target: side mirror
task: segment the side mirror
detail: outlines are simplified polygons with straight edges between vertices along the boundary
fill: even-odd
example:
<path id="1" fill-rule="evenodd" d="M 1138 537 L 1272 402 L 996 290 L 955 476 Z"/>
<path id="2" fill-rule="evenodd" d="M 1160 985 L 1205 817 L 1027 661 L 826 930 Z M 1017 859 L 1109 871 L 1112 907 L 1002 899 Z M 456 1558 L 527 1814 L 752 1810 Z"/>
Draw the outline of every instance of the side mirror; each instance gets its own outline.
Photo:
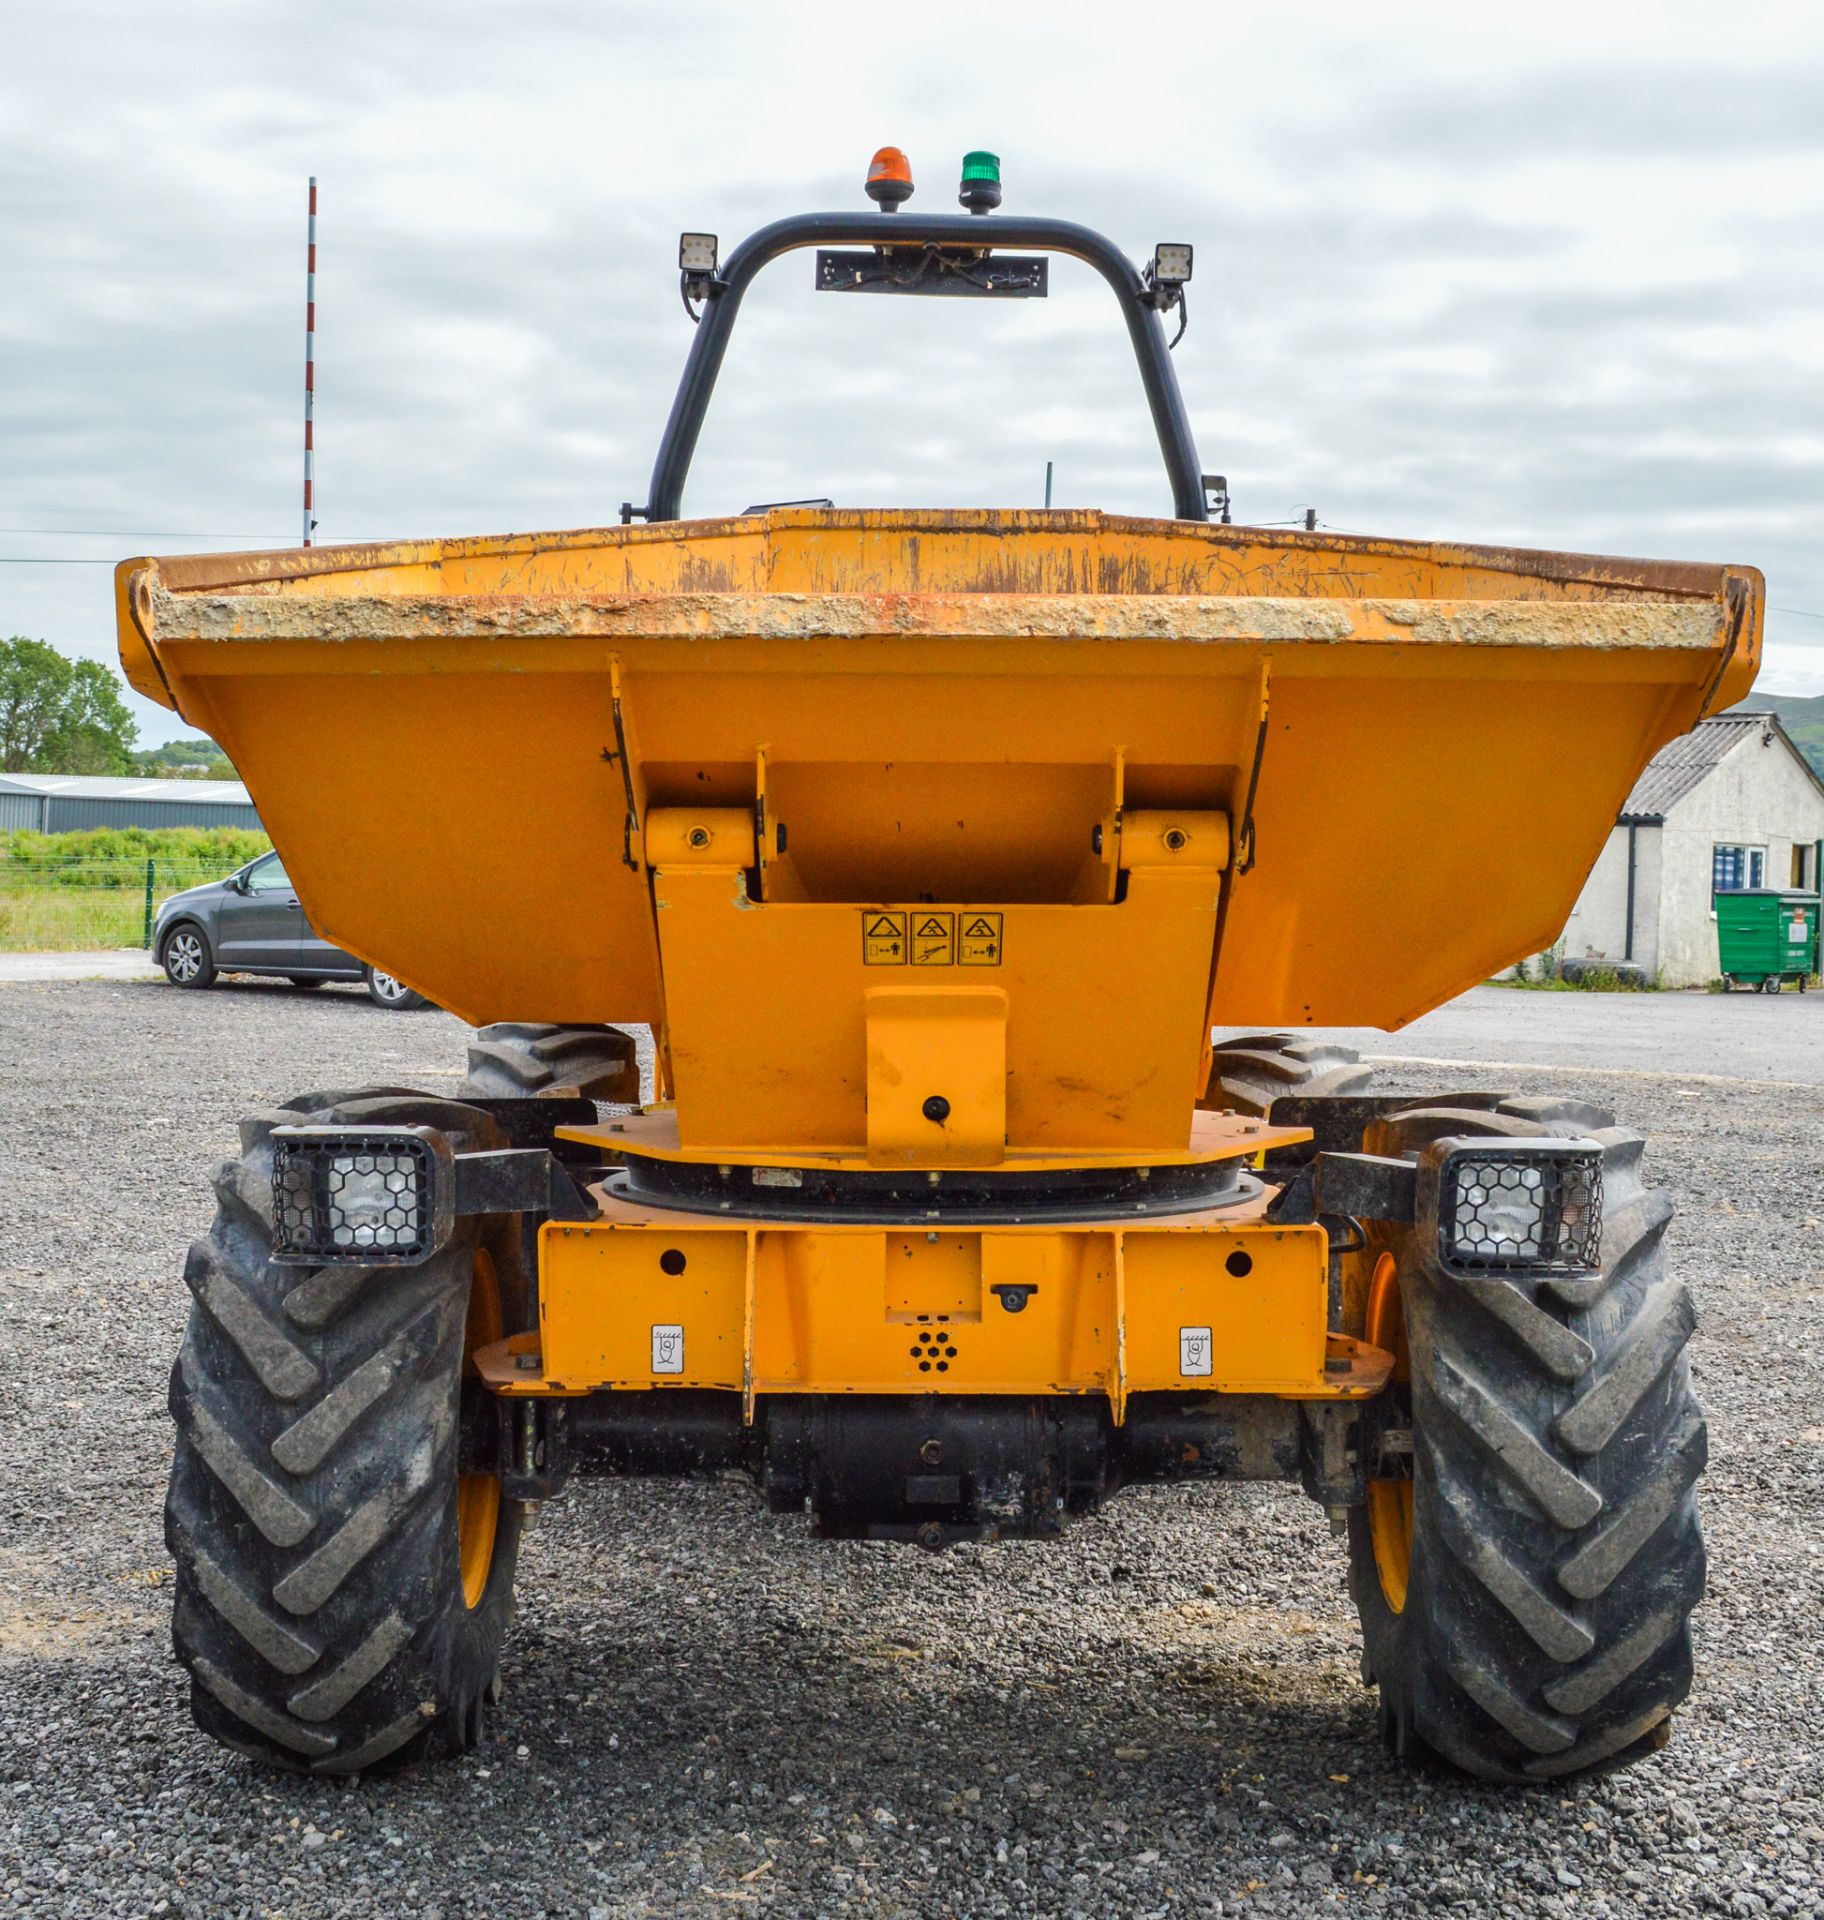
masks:
<path id="1" fill-rule="evenodd" d="M 245 896 L 250 891 L 247 876 L 243 873 L 239 873 L 230 877 L 225 884 L 228 890 Z"/>

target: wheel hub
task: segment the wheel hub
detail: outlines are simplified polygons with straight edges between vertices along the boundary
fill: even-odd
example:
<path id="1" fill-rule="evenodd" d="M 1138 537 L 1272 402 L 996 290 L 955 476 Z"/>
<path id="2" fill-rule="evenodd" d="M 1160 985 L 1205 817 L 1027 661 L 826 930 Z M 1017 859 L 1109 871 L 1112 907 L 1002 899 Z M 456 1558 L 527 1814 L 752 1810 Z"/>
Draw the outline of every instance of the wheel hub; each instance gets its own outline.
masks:
<path id="1" fill-rule="evenodd" d="M 1381 1590 L 1389 1610 L 1397 1615 L 1404 1610 L 1409 1586 L 1413 1523 L 1413 1488 L 1410 1474 L 1371 1478 L 1368 1485 L 1367 1519 Z M 1381 1254 L 1370 1283 L 1366 1320 L 1366 1337 L 1370 1343 L 1395 1355 L 1393 1383 L 1408 1382 L 1410 1372 L 1397 1265 L 1391 1252 Z"/>
<path id="2" fill-rule="evenodd" d="M 457 1485 L 457 1524 L 459 1561 L 466 1607 L 472 1610 L 480 1604 L 491 1573 L 501 1505 L 501 1483 L 496 1473 L 461 1473 Z M 503 1320 L 498 1279 L 491 1257 L 481 1249 L 475 1254 L 465 1333 L 465 1374 L 473 1374 L 476 1350 L 502 1338 Z"/>

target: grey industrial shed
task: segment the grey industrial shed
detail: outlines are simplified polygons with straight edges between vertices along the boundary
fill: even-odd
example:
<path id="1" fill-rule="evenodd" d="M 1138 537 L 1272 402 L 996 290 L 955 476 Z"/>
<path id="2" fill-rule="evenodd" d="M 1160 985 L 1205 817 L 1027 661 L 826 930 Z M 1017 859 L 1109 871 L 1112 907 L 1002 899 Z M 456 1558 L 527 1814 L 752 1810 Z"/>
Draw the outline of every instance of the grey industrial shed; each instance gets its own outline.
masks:
<path id="1" fill-rule="evenodd" d="M 240 783 L 173 779 L 136 779 L 0 772 L 0 831 L 22 828 L 46 832 L 79 831 L 98 828 L 224 827 L 260 828 L 260 820 L 244 786 Z"/>

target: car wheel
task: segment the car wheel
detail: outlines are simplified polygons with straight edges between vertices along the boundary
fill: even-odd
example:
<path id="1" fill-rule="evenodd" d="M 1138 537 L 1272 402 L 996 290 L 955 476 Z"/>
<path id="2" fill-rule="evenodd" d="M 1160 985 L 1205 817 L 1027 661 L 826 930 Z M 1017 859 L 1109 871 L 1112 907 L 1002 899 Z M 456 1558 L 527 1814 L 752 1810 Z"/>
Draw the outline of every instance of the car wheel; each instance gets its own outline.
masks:
<path id="1" fill-rule="evenodd" d="M 426 1006 L 426 1000 L 395 977 L 367 965 L 364 969 L 364 978 L 368 994 L 378 1005 L 393 1010 L 407 1010 Z"/>
<path id="2" fill-rule="evenodd" d="M 207 938 L 199 927 L 185 922 L 172 930 L 165 938 L 160 953 L 160 962 L 167 977 L 174 985 L 190 988 L 208 988 L 216 979 L 216 968 Z"/>

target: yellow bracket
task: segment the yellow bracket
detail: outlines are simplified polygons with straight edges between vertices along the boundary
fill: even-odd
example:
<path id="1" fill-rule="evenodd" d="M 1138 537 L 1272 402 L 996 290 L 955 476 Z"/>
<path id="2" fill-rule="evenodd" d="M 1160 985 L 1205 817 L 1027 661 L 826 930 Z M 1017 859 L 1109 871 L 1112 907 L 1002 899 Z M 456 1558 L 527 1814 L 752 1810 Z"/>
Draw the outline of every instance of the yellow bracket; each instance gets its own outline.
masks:
<path id="1" fill-rule="evenodd" d="M 645 817 L 644 842 L 648 862 L 655 870 L 668 871 L 681 867 L 744 870 L 755 865 L 756 835 L 754 813 L 748 808 L 655 808 Z"/>
<path id="2" fill-rule="evenodd" d="M 878 987 L 865 992 L 867 1158 L 872 1165 L 995 1166 L 1004 1160 L 1007 1142 L 1007 993 L 998 987 Z"/>
<path id="3" fill-rule="evenodd" d="M 658 1212 L 603 1194 L 600 1222 L 547 1224 L 540 1231 L 540 1337 L 517 1336 L 476 1356 L 488 1385 L 507 1395 L 704 1387 L 740 1393 L 750 1422 L 759 1395 L 777 1393 L 1102 1394 L 1119 1424 L 1133 1394 L 1152 1391 L 1255 1393 L 1302 1399 L 1363 1399 L 1385 1384 L 1391 1357 L 1326 1333 L 1327 1238 L 1319 1226 L 1276 1226 L 1238 1209 L 1135 1224 L 1052 1227 L 795 1226 Z"/>

